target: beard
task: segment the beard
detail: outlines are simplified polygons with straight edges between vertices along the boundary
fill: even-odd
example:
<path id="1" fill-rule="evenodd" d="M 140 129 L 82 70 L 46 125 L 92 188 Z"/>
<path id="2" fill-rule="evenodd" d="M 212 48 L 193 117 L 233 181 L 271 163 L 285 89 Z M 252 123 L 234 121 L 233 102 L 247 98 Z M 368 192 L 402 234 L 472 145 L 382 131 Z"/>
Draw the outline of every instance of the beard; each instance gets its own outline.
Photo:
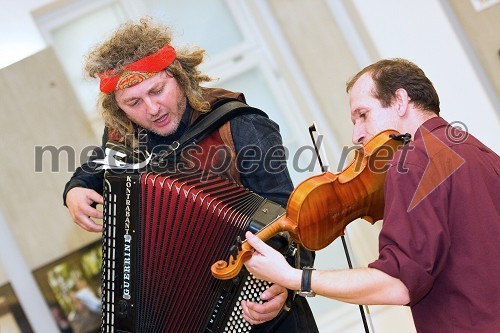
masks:
<path id="1" fill-rule="evenodd" d="M 171 135 L 175 133 L 178 129 L 181 122 L 183 116 L 187 110 L 187 98 L 181 98 L 177 104 L 177 112 L 168 114 L 171 118 L 168 125 L 163 128 L 156 128 L 153 126 L 144 127 L 148 130 L 160 136 L 166 137 Z"/>

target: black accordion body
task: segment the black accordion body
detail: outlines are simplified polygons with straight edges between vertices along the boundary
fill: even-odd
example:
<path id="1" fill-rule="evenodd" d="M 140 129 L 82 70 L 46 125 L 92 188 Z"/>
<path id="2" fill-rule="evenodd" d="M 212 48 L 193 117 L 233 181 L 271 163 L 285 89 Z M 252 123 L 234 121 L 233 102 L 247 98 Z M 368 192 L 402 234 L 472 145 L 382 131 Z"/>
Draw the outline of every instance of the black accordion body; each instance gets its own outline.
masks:
<path id="1" fill-rule="evenodd" d="M 242 319 L 240 301 L 246 299 L 258 302 L 260 293 L 268 287 L 267 282 L 255 279 L 244 268 L 236 279 L 225 281 L 212 278 L 210 268 L 213 263 L 228 256 L 228 250 L 238 237 L 244 238 L 244 231 L 257 231 L 285 212 L 281 206 L 219 176 L 191 170 L 151 173 L 120 173 L 106 171 L 104 185 L 104 214 L 102 287 L 103 307 L 102 332 L 124 333 L 128 332 L 143 333 L 251 332 L 252 326 Z M 274 238 L 274 247 L 284 251 L 288 245 L 288 239 L 283 235 Z"/>

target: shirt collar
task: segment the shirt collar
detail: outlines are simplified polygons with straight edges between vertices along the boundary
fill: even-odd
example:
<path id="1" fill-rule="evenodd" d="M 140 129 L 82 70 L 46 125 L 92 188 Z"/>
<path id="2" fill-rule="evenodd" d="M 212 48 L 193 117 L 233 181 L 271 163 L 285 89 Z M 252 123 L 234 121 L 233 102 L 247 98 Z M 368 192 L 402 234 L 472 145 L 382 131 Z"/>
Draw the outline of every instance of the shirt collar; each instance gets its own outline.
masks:
<path id="1" fill-rule="evenodd" d="M 437 117 L 433 117 L 427 120 L 422 124 L 420 126 L 417 130 L 415 134 L 414 141 L 421 138 L 422 136 L 420 128 L 424 128 L 431 132 L 432 132 L 438 128 L 443 127 L 448 125 L 448 122 L 438 115 Z"/>

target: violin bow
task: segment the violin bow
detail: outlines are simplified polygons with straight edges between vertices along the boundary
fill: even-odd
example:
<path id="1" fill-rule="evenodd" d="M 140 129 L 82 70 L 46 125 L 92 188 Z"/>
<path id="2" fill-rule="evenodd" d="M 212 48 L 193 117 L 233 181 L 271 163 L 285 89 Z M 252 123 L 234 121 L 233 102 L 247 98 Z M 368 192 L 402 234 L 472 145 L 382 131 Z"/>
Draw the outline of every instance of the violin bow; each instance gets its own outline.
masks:
<path id="1" fill-rule="evenodd" d="M 328 171 L 328 163 L 326 154 L 324 150 L 324 146 L 321 143 L 323 137 L 318 130 L 314 121 L 313 123 L 309 128 L 309 132 L 315 151 L 321 171 L 324 172 Z M 371 319 L 369 310 L 366 305 L 358 305 L 364 328 L 366 333 L 370 333 L 370 329 L 371 327 L 371 332 L 375 332 L 373 326 Z M 341 238 L 345 254 L 349 269 L 353 269 L 353 267 L 346 238 L 346 235 L 341 235 L 340 238 Z M 326 166 L 323 162 L 321 156 L 323 154 L 327 163 Z M 318 134 L 316 139 L 314 133 Z M 365 311 L 365 306 L 366 308 L 366 314 Z"/>

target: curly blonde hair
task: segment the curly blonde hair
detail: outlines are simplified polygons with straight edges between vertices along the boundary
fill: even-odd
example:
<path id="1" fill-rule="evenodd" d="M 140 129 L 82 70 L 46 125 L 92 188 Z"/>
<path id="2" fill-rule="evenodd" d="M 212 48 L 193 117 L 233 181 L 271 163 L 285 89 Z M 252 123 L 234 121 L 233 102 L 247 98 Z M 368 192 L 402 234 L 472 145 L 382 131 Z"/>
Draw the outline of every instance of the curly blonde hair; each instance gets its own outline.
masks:
<path id="1" fill-rule="evenodd" d="M 84 71 L 89 77 L 97 78 L 99 74 L 111 70 L 120 73 L 124 66 L 154 53 L 167 44 L 171 44 L 173 32 L 170 27 L 153 21 L 150 17 L 145 17 L 136 22 L 130 21 L 123 24 L 114 32 L 110 38 L 93 48 L 87 55 L 85 60 Z M 176 59 L 165 69 L 174 77 L 185 94 L 188 102 L 192 109 L 201 112 L 207 112 L 211 109 L 209 103 L 203 98 L 200 83 L 213 80 L 208 76 L 204 75 L 196 68 L 202 63 L 205 51 L 201 49 L 184 47 L 176 50 Z M 114 92 L 107 94 L 101 92 L 98 101 L 98 105 L 107 127 L 118 131 L 124 137 L 134 134 L 134 124 L 119 107 L 114 96 Z"/>

